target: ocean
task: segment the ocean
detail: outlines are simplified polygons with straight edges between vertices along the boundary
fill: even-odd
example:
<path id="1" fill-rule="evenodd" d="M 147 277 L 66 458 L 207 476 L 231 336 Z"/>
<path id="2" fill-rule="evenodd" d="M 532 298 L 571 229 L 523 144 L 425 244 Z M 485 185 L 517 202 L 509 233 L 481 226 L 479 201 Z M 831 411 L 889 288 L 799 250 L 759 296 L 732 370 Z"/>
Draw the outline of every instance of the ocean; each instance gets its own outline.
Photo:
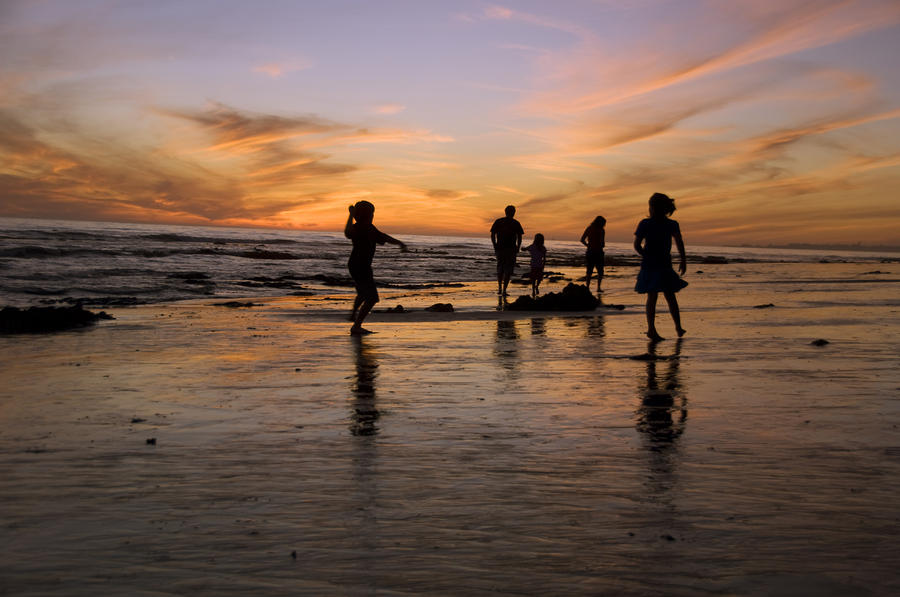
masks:
<path id="1" fill-rule="evenodd" d="M 0 305 L 25 306 L 81 303 L 89 308 L 161 303 L 200 298 L 226 299 L 293 295 L 302 296 L 350 293 L 352 288 L 345 266 L 351 245 L 341 232 L 324 232 L 96 222 L 82 222 L 0 218 Z M 381 288 L 418 290 L 494 280 L 495 264 L 489 238 L 398 235 L 412 250 L 406 254 L 389 245 L 378 249 L 375 260 L 376 280 Z M 900 260 L 899 254 L 880 253 L 696 246 L 688 244 L 689 259 L 694 263 L 817 263 L 821 262 L 872 263 Z M 547 270 L 572 275 L 583 264 L 583 247 L 575 240 L 548 240 Z M 608 266 L 635 266 L 638 262 L 630 243 L 609 243 L 606 250 Z M 525 274 L 526 257 L 521 257 L 519 271 Z"/>
<path id="2" fill-rule="evenodd" d="M 579 314 L 504 310 L 497 296 L 490 239 L 399 236 L 413 251 L 379 247 L 375 265 L 384 301 L 365 321 L 373 335 L 349 335 L 351 294 L 344 267 L 351 246 L 340 233 L 4 220 L 0 222 L 0 304 L 62 304 L 79 300 L 101 307 L 115 318 L 70 332 L 0 336 L 0 495 L 3 503 L 0 586 L 18 594 L 297 595 L 395 594 L 636 595 L 898 595 L 900 456 L 900 261 L 890 255 L 695 246 L 688 235 L 688 286 L 678 296 L 686 335 L 679 339 L 662 300 L 656 325 L 666 342 L 648 342 L 643 296 L 633 292 L 637 259 L 628 244 L 611 244 L 600 309 Z M 583 274 L 580 245 L 550 238 L 548 269 L 564 274 L 541 289 L 555 292 Z M 236 298 L 251 298 L 252 308 L 221 307 Z M 453 304 L 454 312 L 427 311 L 436 302 Z"/>

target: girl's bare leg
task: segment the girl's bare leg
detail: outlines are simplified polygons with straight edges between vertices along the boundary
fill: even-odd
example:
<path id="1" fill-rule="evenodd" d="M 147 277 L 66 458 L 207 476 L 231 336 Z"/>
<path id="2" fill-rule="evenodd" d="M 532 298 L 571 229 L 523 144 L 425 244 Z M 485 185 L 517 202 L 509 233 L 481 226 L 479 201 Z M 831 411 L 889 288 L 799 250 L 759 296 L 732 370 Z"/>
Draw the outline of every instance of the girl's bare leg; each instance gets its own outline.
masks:
<path id="1" fill-rule="evenodd" d="M 658 292 L 647 292 L 646 315 L 648 327 L 646 334 L 652 341 L 664 340 L 664 338 L 659 335 L 655 327 L 655 318 L 656 306 L 658 298 Z"/>
<path id="2" fill-rule="evenodd" d="M 681 337 L 687 332 L 681 326 L 680 313 L 680 309 L 674 292 L 665 292 L 664 295 L 668 305 L 670 313 L 675 324 L 676 332 L 679 337 Z"/>
<path id="3" fill-rule="evenodd" d="M 356 335 L 373 333 L 370 331 L 362 328 L 362 323 L 373 307 L 374 303 L 367 301 L 363 301 L 360 307 L 356 318 L 352 327 L 351 328 L 350 333 Z"/>
<path id="4" fill-rule="evenodd" d="M 357 295 L 354 300 L 353 308 L 351 314 L 349 318 L 350 321 L 356 321 L 357 315 L 359 308 L 363 301 L 363 298 L 359 295 Z"/>

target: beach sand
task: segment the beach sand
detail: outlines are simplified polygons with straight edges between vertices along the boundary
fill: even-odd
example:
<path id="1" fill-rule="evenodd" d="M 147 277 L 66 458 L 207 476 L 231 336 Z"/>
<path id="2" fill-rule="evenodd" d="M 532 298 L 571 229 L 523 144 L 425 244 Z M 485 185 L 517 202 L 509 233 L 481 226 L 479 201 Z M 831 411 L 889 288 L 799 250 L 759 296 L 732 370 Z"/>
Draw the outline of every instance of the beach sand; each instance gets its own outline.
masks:
<path id="1" fill-rule="evenodd" d="M 366 325 L 377 334 L 350 338 L 346 296 L 251 299 L 259 306 L 235 309 L 196 302 L 114 309 L 115 320 L 82 330 L 46 335 L 1 337 L 0 402 L 0 594 L 17 595 L 900 595 L 900 379 L 896 264 L 864 284 L 867 265 L 749 265 L 711 266 L 680 294 L 688 336 L 651 345 L 646 340 L 641 298 L 630 291 L 634 270 L 612 271 L 603 300 L 626 307 L 571 314 L 497 312 L 491 283 L 427 293 L 385 292 L 380 309 L 400 304 L 416 310 L 403 314 L 373 313 Z M 434 302 L 452 302 L 456 313 L 428 313 L 421 309 Z M 663 335 L 675 337 L 663 304 L 657 325 Z"/>

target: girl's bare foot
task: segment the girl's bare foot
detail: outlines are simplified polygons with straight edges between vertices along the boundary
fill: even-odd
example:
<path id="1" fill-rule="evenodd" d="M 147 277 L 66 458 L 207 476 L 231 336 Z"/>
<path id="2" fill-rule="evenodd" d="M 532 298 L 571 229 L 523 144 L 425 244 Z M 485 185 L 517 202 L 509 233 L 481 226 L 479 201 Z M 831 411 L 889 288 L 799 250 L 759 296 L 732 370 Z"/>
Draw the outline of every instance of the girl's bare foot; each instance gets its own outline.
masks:
<path id="1" fill-rule="evenodd" d="M 375 333 L 360 326 L 352 326 L 350 332 L 351 335 L 365 335 Z"/>
<path id="2" fill-rule="evenodd" d="M 686 332 L 687 331 L 680 327 L 676 329 L 676 332 L 679 338 L 685 335 Z"/>
<path id="3" fill-rule="evenodd" d="M 658 334 L 655 330 L 651 331 L 647 331 L 646 334 L 649 339 L 654 342 L 665 340 L 665 338 L 664 338 Z"/>

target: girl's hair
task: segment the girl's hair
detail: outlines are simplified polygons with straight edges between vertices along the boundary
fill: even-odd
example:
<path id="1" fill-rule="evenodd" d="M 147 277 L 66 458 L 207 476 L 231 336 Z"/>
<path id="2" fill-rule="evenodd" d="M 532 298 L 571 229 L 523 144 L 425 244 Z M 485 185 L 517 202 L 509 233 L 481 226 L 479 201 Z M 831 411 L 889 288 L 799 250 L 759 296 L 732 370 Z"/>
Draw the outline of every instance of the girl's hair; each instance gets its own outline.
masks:
<path id="1" fill-rule="evenodd" d="M 357 222 L 371 223 L 374 216 L 374 205 L 368 201 L 362 200 L 355 204 L 354 209 L 354 217 Z"/>
<path id="2" fill-rule="evenodd" d="M 544 235 L 540 233 L 537 233 L 534 238 L 534 243 L 538 245 L 539 246 L 543 246 L 544 244 Z"/>
<path id="3" fill-rule="evenodd" d="M 657 215 L 661 215 L 670 216 L 676 209 L 674 199 L 662 193 L 654 193 L 649 200 L 649 204 L 651 212 Z"/>
<path id="4" fill-rule="evenodd" d="M 592 226 L 598 226 L 603 227 L 606 223 L 606 219 L 602 216 L 598 215 L 592 222 Z"/>

